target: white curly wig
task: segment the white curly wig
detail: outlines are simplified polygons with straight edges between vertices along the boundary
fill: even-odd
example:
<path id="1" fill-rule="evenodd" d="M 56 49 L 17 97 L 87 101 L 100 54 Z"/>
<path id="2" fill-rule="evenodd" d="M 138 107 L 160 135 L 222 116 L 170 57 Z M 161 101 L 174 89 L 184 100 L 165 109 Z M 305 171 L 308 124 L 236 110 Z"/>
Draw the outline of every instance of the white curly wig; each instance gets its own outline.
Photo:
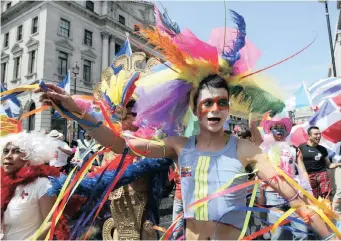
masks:
<path id="1" fill-rule="evenodd" d="M 47 136 L 43 133 L 37 132 L 33 132 L 29 133 L 25 132 L 20 132 L 22 133 L 8 135 L 0 139 L 0 154 L 2 157 L 3 150 L 9 143 L 20 148 L 20 151 L 27 155 L 22 159 L 29 161 L 31 165 L 39 165 L 49 161 L 54 158 L 54 154 L 59 146 L 59 141 L 53 138 Z"/>

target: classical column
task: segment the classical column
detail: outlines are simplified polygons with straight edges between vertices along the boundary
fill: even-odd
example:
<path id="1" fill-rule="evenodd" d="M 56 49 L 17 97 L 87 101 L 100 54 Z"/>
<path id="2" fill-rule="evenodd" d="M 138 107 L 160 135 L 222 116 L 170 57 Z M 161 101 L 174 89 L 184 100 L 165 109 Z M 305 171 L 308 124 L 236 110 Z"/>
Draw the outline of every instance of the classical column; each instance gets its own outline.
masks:
<path id="1" fill-rule="evenodd" d="M 108 10 L 108 3 L 109 2 L 105 1 L 100 2 L 102 3 L 102 12 L 101 10 L 102 14 L 102 15 L 106 15 Z"/>
<path id="2" fill-rule="evenodd" d="M 115 38 L 112 34 L 110 37 L 110 47 L 109 60 L 110 62 L 108 63 L 112 64 L 113 61 L 116 53 L 115 50 Z"/>
<path id="3" fill-rule="evenodd" d="M 108 32 L 104 31 L 102 33 L 101 31 L 102 41 L 102 70 L 108 67 L 108 57 L 109 51 L 108 47 L 109 43 L 109 38 L 110 34 Z"/>

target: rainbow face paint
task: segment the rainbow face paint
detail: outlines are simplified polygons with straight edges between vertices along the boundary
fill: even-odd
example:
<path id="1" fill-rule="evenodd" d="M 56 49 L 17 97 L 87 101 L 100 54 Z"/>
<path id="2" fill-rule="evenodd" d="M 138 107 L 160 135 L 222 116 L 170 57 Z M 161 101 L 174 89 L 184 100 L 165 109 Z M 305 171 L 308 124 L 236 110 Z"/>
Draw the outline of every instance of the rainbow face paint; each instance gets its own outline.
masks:
<path id="1" fill-rule="evenodd" d="M 203 116 L 210 112 L 217 111 L 221 111 L 228 110 L 229 108 L 229 103 L 228 99 L 224 96 L 218 96 L 214 98 L 209 98 L 202 100 L 199 104 L 200 117 L 201 116 Z"/>

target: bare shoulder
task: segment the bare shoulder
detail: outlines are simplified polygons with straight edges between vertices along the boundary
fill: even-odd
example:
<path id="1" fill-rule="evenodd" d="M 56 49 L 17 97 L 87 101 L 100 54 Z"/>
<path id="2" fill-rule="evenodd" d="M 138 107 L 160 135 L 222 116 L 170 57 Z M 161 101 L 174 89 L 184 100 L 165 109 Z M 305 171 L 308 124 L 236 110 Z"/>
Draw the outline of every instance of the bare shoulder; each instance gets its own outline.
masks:
<path id="1" fill-rule="evenodd" d="M 178 156 L 179 156 L 186 143 L 188 140 L 188 138 L 187 137 L 179 136 L 171 136 L 164 139 L 164 143 L 168 146 L 172 147 Z"/>
<path id="2" fill-rule="evenodd" d="M 238 139 L 237 144 L 237 154 L 240 161 L 241 161 L 246 165 L 253 162 L 258 162 L 256 161 L 264 155 L 264 154 L 260 148 L 258 146 L 251 142 L 247 140 L 242 139 Z"/>

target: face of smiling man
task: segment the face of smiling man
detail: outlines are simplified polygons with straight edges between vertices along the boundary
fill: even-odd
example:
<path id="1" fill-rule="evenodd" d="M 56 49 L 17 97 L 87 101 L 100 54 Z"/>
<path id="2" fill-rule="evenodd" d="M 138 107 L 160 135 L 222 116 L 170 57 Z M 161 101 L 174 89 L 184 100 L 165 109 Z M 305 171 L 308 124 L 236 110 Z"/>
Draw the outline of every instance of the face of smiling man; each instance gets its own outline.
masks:
<path id="1" fill-rule="evenodd" d="M 218 88 L 208 87 L 201 90 L 198 99 L 197 104 L 198 102 L 197 110 L 196 112 L 200 120 L 201 128 L 205 129 L 211 132 L 217 132 L 222 129 L 225 122 L 229 115 L 229 98 L 227 90 L 223 88 Z"/>

